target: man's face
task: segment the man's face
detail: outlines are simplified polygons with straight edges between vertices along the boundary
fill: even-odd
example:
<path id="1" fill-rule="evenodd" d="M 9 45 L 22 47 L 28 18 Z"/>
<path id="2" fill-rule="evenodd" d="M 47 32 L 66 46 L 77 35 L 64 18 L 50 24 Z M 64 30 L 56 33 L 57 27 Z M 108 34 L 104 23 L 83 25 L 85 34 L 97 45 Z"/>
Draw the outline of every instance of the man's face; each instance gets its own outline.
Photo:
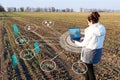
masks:
<path id="1" fill-rule="evenodd" d="M 87 22 L 89 26 L 92 25 L 92 21 L 88 21 L 87 19 Z"/>

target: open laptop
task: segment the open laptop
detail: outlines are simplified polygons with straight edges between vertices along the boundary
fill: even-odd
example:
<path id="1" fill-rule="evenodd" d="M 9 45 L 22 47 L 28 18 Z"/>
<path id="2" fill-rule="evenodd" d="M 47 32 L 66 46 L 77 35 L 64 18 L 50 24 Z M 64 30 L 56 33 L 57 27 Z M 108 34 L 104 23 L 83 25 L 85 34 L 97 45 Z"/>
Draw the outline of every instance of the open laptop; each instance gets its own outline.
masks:
<path id="1" fill-rule="evenodd" d="M 70 38 L 73 40 L 80 41 L 81 35 L 80 28 L 69 28 L 68 31 L 69 29 Z"/>

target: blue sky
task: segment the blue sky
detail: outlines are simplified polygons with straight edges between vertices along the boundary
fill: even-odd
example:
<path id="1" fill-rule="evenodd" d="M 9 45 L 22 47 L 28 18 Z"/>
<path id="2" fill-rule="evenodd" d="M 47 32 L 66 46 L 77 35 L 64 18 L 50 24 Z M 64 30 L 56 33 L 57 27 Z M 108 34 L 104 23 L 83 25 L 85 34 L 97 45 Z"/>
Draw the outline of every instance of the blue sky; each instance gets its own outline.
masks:
<path id="1" fill-rule="evenodd" d="M 65 8 L 72 8 L 76 10 L 79 10 L 81 8 L 90 8 L 105 9 L 116 9 L 114 10 L 120 9 L 120 0 L 0 0 L 0 4 L 4 6 L 5 8 L 10 7 L 18 7 L 16 8 L 22 7 L 26 7 L 28 6 L 37 8 L 35 7 L 43 7 L 41 8 L 48 7 L 55 7 L 60 9 Z"/>

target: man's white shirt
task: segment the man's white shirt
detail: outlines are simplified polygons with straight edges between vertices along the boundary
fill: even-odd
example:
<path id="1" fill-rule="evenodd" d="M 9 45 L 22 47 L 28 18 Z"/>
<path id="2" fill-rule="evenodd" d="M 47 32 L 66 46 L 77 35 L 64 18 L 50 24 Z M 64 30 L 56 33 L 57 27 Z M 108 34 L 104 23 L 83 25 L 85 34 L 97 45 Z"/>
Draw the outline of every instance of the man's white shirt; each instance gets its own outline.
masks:
<path id="1" fill-rule="evenodd" d="M 75 44 L 81 47 L 84 47 L 90 49 L 98 49 L 103 47 L 103 45 L 105 37 L 106 31 L 104 25 L 103 25 L 99 23 L 96 23 L 92 25 L 85 29 L 85 36 L 83 42 L 81 42 L 75 41 Z"/>

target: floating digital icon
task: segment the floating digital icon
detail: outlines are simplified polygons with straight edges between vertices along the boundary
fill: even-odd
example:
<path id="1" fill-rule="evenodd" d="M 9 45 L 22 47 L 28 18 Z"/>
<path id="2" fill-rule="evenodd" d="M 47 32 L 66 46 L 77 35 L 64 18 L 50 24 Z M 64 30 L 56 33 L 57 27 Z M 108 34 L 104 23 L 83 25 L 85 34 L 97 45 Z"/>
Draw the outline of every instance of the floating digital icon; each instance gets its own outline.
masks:
<path id="1" fill-rule="evenodd" d="M 24 27 L 25 31 L 32 32 L 32 31 L 36 31 L 37 29 L 37 25 L 33 24 L 29 24 Z"/>
<path id="2" fill-rule="evenodd" d="M 46 72 L 50 72 L 54 70 L 55 70 L 56 66 L 56 63 L 54 61 L 50 60 L 45 60 L 41 62 L 40 66 L 42 70 Z"/>
<path id="3" fill-rule="evenodd" d="M 31 27 L 29 25 L 27 29 L 29 32 L 31 29 Z"/>
<path id="4" fill-rule="evenodd" d="M 54 24 L 54 22 L 53 21 L 45 20 L 41 23 L 45 26 L 51 28 Z"/>
<path id="5" fill-rule="evenodd" d="M 34 45 L 34 50 L 36 54 L 39 54 L 41 50 L 38 42 L 35 42 Z"/>
<path id="6" fill-rule="evenodd" d="M 16 36 L 17 38 L 20 33 L 17 25 L 18 24 L 13 24 L 13 29 L 15 38 Z"/>
<path id="7" fill-rule="evenodd" d="M 76 53 L 80 53 L 81 52 L 81 47 L 72 42 L 72 40 L 75 40 L 78 41 L 79 40 L 79 42 L 82 42 L 84 38 L 82 37 L 85 34 L 83 33 L 84 29 L 79 29 L 79 28 L 69 28 L 68 31 L 61 35 L 59 43 L 60 43 L 60 45 L 63 49 L 65 49 L 66 51 L 70 51 L 70 52 L 76 52 Z M 74 36 L 73 36 L 74 33 Z M 72 35 L 71 35 L 72 34 Z M 76 34 L 77 34 L 77 35 Z M 79 40 L 80 39 L 80 40 Z"/>
<path id="8" fill-rule="evenodd" d="M 16 55 L 14 55 L 16 54 L 12 55 L 12 64 L 14 68 L 16 68 L 18 64 L 18 60 Z"/>
<path id="9" fill-rule="evenodd" d="M 29 38 L 24 36 L 20 36 L 15 39 L 16 44 L 21 45 L 27 44 L 29 42 Z"/>
<path id="10" fill-rule="evenodd" d="M 87 64 L 85 64 L 81 62 L 75 62 L 72 66 L 72 70 L 77 74 L 85 74 L 86 73 L 88 69 L 86 65 Z"/>
<path id="11" fill-rule="evenodd" d="M 60 41 L 59 42 L 61 47 L 67 51 L 79 53 L 81 51 L 81 47 L 77 46 L 76 44 L 71 41 L 71 38 L 68 31 L 66 32 L 60 37 Z"/>
<path id="12" fill-rule="evenodd" d="M 35 58 L 35 54 L 33 50 L 29 49 L 24 49 L 26 50 L 22 50 L 20 53 L 20 57 L 25 60 L 31 60 L 34 56 Z"/>

